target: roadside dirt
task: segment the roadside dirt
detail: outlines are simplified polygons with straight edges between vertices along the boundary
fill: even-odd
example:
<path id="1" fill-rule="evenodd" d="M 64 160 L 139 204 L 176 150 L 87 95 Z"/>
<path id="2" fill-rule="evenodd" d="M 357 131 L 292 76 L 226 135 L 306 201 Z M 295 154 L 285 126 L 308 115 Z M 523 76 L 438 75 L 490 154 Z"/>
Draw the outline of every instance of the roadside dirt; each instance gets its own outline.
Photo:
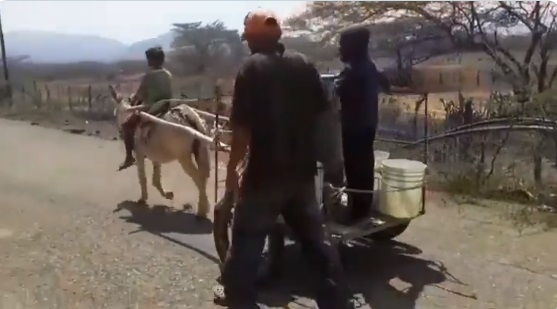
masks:
<path id="1" fill-rule="evenodd" d="M 8 118 L 24 121 L 0 120 L 2 151 L 0 169 L 0 188 L 2 215 L 0 219 L 0 308 L 213 308 L 211 288 L 218 273 L 209 222 L 195 222 L 189 212 L 180 210 L 183 204 L 196 205 L 196 194 L 192 182 L 183 175 L 176 164 L 163 166 L 163 182 L 177 194 L 174 203 L 162 199 L 150 188 L 150 208 L 137 207 L 132 201 L 140 195 L 134 170 L 116 173 L 123 145 L 110 140 L 118 135 L 110 123 L 82 124 L 82 129 L 102 139 L 61 132 L 66 128 L 80 125 L 79 120 L 19 115 Z M 364 249 L 350 248 L 345 249 L 347 275 L 352 289 L 362 308 L 385 309 L 402 308 L 554 308 L 557 303 L 557 268 L 555 263 L 557 234 L 533 226 L 520 233 L 505 212 L 493 210 L 519 206 L 490 204 L 485 207 L 456 202 L 438 194 L 430 194 L 428 201 L 428 213 L 413 222 L 408 230 L 395 242 Z M 284 279 L 274 288 L 262 294 L 262 301 L 272 307 L 309 308 L 313 307 L 309 268 L 293 248 L 285 262 L 288 267 Z M 211 184 L 210 198 L 214 191 Z"/>
<path id="2" fill-rule="evenodd" d="M 54 112 L 50 111 L 33 109 L 19 110 L 0 109 L 0 117 L 7 119 L 25 122 L 31 125 L 62 130 L 73 134 L 93 136 L 108 140 L 115 140 L 119 138 L 119 134 L 114 121 L 95 121 L 76 116 L 68 112 Z"/>

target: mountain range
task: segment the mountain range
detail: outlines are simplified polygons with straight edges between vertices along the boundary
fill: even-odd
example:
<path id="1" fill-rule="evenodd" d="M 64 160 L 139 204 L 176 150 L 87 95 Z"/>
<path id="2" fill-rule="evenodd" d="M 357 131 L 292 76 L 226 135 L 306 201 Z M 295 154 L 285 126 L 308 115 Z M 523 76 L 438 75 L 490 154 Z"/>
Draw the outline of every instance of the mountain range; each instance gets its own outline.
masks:
<path id="1" fill-rule="evenodd" d="M 155 37 L 130 44 L 125 44 L 117 40 L 93 35 L 67 34 L 43 31 L 32 31 L 16 31 L 5 33 L 5 40 L 6 50 L 8 58 L 23 56 L 29 56 L 28 61 L 36 63 L 65 63 L 85 61 L 106 62 L 112 62 L 124 60 L 132 60 L 143 59 L 145 50 L 150 47 L 155 46 L 162 46 L 165 50 L 169 49 L 174 37 L 172 31 Z"/>

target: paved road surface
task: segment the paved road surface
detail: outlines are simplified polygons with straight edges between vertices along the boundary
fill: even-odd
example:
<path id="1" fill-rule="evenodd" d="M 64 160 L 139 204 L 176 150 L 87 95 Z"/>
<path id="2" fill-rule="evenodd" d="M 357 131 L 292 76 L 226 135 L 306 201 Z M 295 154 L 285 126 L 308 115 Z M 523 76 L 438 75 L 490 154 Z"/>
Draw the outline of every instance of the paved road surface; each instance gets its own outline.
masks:
<path id="1" fill-rule="evenodd" d="M 134 169 L 117 174 L 115 170 L 122 157 L 122 147 L 119 143 L 32 126 L 27 123 L 0 119 L 0 208 L 0 308 L 214 308 L 210 288 L 217 273 L 209 223 L 195 223 L 190 214 L 155 206 L 149 210 L 133 207 L 133 203 L 124 201 L 137 199 L 139 191 Z M 554 308 L 557 304 L 556 232 L 541 232 L 518 237 L 515 229 L 497 214 L 483 207 L 443 205 L 438 198 L 433 198 L 428 215 L 415 221 L 398 242 L 365 250 L 353 248 L 348 259 L 347 272 L 353 289 L 363 308 L 385 309 L 426 308 Z M 293 253 L 288 259 L 297 259 L 276 291 L 264 293 L 263 300 L 272 306 L 283 307 L 291 300 L 290 308 L 312 307 L 312 302 L 303 297 L 309 295 L 306 265 Z M 196 196 L 192 182 L 184 176 L 176 163 L 163 167 L 164 182 L 176 192 L 176 208 L 187 202 L 195 206 Z M 168 205 L 150 186 L 151 205 Z M 297 295 L 293 300 L 288 296 L 291 292 Z"/>

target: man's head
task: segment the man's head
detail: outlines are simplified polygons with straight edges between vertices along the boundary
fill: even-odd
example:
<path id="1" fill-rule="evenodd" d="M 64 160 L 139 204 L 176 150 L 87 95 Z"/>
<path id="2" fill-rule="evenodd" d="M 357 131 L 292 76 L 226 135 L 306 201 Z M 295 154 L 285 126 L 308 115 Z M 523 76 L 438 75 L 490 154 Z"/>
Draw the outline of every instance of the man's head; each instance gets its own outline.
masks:
<path id="1" fill-rule="evenodd" d="M 346 28 L 341 31 L 339 43 L 339 49 L 340 57 L 342 62 L 347 62 L 356 58 L 367 56 L 370 37 L 370 32 L 368 28 L 364 26 L 358 25 Z"/>
<path id="2" fill-rule="evenodd" d="M 242 38 L 247 41 L 249 47 L 252 52 L 267 51 L 272 48 L 276 48 L 278 42 L 282 34 L 282 30 L 278 19 L 274 13 L 262 10 L 256 10 L 247 14 L 244 20 L 244 33 L 242 34 Z"/>
<path id="3" fill-rule="evenodd" d="M 158 68 L 162 67 L 165 61 L 165 54 L 162 48 L 157 46 L 158 47 L 153 47 L 146 50 L 145 53 L 146 57 L 149 67 L 154 68 Z"/>

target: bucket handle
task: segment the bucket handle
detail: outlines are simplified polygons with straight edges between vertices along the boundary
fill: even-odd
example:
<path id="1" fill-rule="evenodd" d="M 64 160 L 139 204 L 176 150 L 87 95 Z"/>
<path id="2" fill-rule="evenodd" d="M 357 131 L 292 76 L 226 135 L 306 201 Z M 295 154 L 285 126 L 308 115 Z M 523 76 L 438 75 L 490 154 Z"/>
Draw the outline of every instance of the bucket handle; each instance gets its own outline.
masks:
<path id="1" fill-rule="evenodd" d="M 388 185 L 391 188 L 389 189 L 385 189 L 381 188 L 380 191 L 389 192 L 395 192 L 411 190 L 412 190 L 425 187 L 426 182 L 425 181 L 420 184 L 412 187 L 404 187 Z"/>

